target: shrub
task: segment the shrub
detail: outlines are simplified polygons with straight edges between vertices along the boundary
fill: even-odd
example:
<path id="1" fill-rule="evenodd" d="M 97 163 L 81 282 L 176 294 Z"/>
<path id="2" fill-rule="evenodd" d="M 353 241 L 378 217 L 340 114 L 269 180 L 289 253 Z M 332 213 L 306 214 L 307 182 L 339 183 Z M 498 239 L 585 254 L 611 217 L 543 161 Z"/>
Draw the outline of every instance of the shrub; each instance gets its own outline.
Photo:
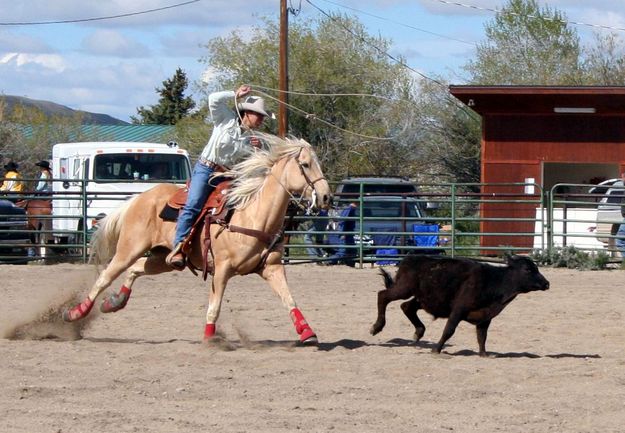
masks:
<path id="1" fill-rule="evenodd" d="M 589 253 L 578 249 L 573 246 L 568 246 L 544 250 L 533 250 L 530 256 L 539 266 L 550 266 L 556 268 L 561 267 L 565 267 L 569 269 L 590 270 L 601 270 L 606 269 L 608 263 L 611 257 L 605 251 L 601 251 Z"/>

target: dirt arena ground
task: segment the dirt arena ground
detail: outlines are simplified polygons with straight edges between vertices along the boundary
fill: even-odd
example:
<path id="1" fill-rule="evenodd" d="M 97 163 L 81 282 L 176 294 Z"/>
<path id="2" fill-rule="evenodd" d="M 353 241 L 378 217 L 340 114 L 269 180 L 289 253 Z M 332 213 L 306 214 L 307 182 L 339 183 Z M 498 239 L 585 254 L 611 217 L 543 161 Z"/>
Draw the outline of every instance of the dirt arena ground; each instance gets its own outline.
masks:
<path id="1" fill-rule="evenodd" d="M 428 328 L 421 343 L 411 343 L 412 328 L 396 303 L 390 305 L 386 329 L 373 338 L 368 331 L 376 316 L 376 293 L 383 285 L 377 270 L 301 265 L 287 267 L 292 293 L 321 340 L 318 347 L 295 347 L 296 335 L 285 307 L 258 276 L 238 277 L 230 282 L 217 330 L 224 338 L 213 344 L 201 343 L 208 286 L 188 271 L 139 279 L 127 308 L 115 314 L 92 313 L 92 317 L 76 326 L 60 323 L 57 309 L 78 293 L 85 293 L 96 276 L 93 267 L 80 265 L 28 266 L 0 266 L 1 292 L 0 317 L 0 432 L 56 433 L 137 432 L 498 432 L 625 432 L 625 337 L 623 329 L 625 305 L 625 271 L 582 272 L 571 270 L 542 269 L 552 289 L 519 296 L 491 324 L 487 345 L 491 358 L 478 357 L 474 326 L 462 323 L 440 356 L 429 352 L 441 334 L 444 320 L 433 321 L 426 313 L 419 313 Z"/>

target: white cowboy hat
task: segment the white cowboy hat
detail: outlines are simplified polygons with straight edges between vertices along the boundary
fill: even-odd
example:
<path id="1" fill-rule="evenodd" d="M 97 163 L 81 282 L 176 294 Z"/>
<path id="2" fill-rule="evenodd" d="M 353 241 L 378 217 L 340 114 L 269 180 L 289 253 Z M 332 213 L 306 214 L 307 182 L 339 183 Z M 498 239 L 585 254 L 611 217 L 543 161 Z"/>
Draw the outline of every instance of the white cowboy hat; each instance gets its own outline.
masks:
<path id="1" fill-rule="evenodd" d="M 260 97 L 254 96 L 249 96 L 242 102 L 237 104 L 238 110 L 241 111 L 251 111 L 262 115 L 268 117 L 269 115 L 265 109 L 264 99 Z"/>

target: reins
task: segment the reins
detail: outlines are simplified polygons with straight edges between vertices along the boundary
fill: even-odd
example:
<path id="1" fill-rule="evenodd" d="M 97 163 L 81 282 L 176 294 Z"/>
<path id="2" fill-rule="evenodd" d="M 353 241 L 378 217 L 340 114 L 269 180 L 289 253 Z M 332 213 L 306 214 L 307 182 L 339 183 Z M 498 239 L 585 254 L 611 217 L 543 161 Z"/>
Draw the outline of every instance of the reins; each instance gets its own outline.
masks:
<path id="1" fill-rule="evenodd" d="M 285 227 L 290 227 L 297 212 L 296 208 L 292 208 L 292 211 L 288 214 L 289 219 L 287 223 L 283 223 L 282 228 L 276 233 L 272 235 L 259 230 L 228 224 L 223 225 L 223 228 L 235 233 L 239 233 L 256 238 L 268 246 L 261 255 L 259 263 L 251 273 L 255 273 L 265 266 L 268 256 L 280 242 L 284 239 Z M 312 204 L 307 208 L 302 205 L 303 197 L 303 193 L 299 198 L 295 197 L 281 181 L 273 173 L 269 172 L 289 196 L 289 201 L 295 204 L 298 208 L 307 212 L 316 205 L 316 198 L 314 184 L 321 180 L 325 180 L 324 175 L 312 181 L 305 171 L 299 157 L 304 147 L 300 147 L 299 153 L 295 156 L 295 160 L 302 175 L 306 181 L 307 185 L 303 192 L 309 187 L 312 189 Z M 222 232 L 220 231 L 217 236 Z"/>

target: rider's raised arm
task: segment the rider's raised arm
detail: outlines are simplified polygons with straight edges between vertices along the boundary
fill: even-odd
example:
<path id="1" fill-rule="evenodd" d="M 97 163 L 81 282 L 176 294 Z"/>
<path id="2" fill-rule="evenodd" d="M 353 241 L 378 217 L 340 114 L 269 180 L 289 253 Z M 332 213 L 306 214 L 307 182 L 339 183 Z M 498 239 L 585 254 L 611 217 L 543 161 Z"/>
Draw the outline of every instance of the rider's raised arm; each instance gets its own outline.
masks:
<path id="1" fill-rule="evenodd" d="M 235 103 L 235 92 L 231 90 L 226 91 L 216 92 L 209 95 L 209 109 L 212 121 L 216 124 L 222 123 L 225 121 L 232 119 L 233 113 L 229 102 Z"/>

